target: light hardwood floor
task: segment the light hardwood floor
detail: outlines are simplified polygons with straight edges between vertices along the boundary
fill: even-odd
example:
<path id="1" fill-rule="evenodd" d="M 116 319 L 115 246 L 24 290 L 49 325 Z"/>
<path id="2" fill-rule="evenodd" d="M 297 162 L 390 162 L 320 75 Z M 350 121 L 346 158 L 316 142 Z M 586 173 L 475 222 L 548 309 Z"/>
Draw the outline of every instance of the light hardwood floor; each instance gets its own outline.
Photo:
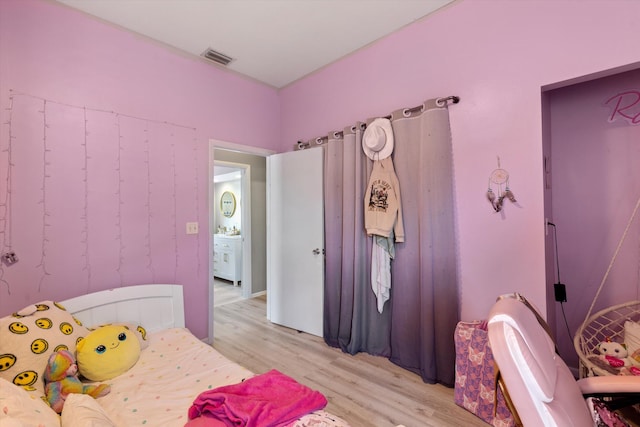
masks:
<path id="1" fill-rule="evenodd" d="M 233 282 L 216 278 L 214 278 L 214 307 L 236 302 L 242 300 L 242 290 L 241 286 L 234 286 Z"/>
<path id="2" fill-rule="evenodd" d="M 266 297 L 258 297 L 216 307 L 214 311 L 214 348 L 230 359 L 256 373 L 264 373 L 271 369 L 277 369 L 304 384 L 323 393 L 329 401 L 326 410 L 346 420 L 354 427 L 389 427 L 401 424 L 407 427 L 487 427 L 486 423 L 455 404 L 453 400 L 453 390 L 440 385 L 425 384 L 420 377 L 391 363 L 387 359 L 362 353 L 352 356 L 326 345 L 321 338 L 270 323 L 266 319 Z"/>

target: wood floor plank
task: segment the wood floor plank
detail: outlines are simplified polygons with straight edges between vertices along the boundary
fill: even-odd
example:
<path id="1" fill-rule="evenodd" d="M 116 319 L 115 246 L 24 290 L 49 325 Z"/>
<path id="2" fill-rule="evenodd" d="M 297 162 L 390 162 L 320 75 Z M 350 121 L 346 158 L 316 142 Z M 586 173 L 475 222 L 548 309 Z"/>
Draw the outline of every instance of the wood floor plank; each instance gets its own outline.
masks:
<path id="1" fill-rule="evenodd" d="M 487 427 L 486 423 L 454 403 L 452 389 L 439 385 L 425 384 L 419 376 L 392 363 L 388 359 L 362 353 L 350 355 L 327 345 L 322 338 L 273 324 L 266 320 L 266 303 L 264 296 L 214 307 L 214 348 L 230 359 L 256 373 L 264 373 L 271 369 L 277 369 L 304 384 L 323 393 L 329 402 L 326 410 L 346 420 L 354 427 L 393 427 L 400 424 L 409 427 Z"/>
<path id="2" fill-rule="evenodd" d="M 223 305 L 235 302 L 242 300 L 242 288 L 239 286 L 234 286 L 232 282 L 216 278 L 214 278 L 214 307 Z"/>

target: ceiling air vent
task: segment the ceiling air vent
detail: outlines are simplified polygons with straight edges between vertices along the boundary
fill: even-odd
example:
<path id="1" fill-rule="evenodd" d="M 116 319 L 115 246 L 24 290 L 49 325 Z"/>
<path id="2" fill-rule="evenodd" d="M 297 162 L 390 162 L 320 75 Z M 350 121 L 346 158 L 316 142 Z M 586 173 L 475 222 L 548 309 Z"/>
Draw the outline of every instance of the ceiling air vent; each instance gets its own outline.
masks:
<path id="1" fill-rule="evenodd" d="M 202 55 L 205 58 L 218 64 L 225 66 L 234 60 L 234 59 L 222 53 L 216 51 L 210 48 L 209 48 L 203 52 Z"/>

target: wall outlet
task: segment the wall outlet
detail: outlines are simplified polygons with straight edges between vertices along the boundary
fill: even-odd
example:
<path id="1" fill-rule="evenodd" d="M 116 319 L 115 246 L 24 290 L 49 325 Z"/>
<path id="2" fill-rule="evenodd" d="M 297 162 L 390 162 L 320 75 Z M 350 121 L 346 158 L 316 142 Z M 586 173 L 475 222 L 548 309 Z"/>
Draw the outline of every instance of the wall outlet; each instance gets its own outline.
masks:
<path id="1" fill-rule="evenodd" d="M 187 222 L 186 225 L 186 234 L 198 234 L 198 222 Z"/>

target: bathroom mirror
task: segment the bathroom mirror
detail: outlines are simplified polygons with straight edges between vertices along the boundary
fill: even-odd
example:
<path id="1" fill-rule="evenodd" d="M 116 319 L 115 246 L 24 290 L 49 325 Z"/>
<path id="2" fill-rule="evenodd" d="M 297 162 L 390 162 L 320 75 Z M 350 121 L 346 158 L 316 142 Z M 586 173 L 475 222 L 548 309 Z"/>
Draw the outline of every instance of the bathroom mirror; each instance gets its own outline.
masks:
<path id="1" fill-rule="evenodd" d="M 235 212 L 236 208 L 236 202 L 235 195 L 229 191 L 225 191 L 222 195 L 220 201 L 220 209 L 223 215 L 228 218 L 233 216 Z"/>

